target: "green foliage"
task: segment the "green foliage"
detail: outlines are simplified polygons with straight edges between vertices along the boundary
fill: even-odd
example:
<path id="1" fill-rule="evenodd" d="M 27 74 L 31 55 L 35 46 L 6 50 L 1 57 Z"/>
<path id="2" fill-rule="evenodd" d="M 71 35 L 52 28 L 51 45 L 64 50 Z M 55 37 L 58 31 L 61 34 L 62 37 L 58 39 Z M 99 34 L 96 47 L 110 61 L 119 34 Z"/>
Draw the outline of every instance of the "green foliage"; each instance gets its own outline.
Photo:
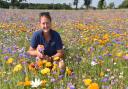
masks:
<path id="1" fill-rule="evenodd" d="M 76 6 L 76 10 L 78 6 L 78 0 L 74 0 L 73 4 Z"/>
<path id="2" fill-rule="evenodd" d="M 98 3 L 98 8 L 101 9 L 105 8 L 106 7 L 106 3 L 105 0 L 100 0 Z"/>
<path id="3" fill-rule="evenodd" d="M 35 4 L 29 3 L 31 4 L 25 5 L 29 7 L 26 8 L 30 9 L 72 9 L 70 6 L 64 3 L 65 4 L 54 4 L 54 8 L 53 8 L 53 4 Z"/>
<path id="4" fill-rule="evenodd" d="M 118 7 L 121 8 L 128 8 L 128 0 L 124 0 L 120 6 Z"/>
<path id="5" fill-rule="evenodd" d="M 25 0 L 11 0 L 11 7 L 12 5 L 14 9 L 15 6 L 19 6 L 22 1 L 27 1 Z"/>
<path id="6" fill-rule="evenodd" d="M 87 10 L 88 8 L 92 2 L 92 0 L 84 0 L 84 5 L 86 6 Z"/>
<path id="7" fill-rule="evenodd" d="M 112 9 L 116 7 L 115 6 L 114 2 L 111 2 L 108 7 L 108 8 Z"/>
<path id="8" fill-rule="evenodd" d="M 9 4 L 5 1 L 0 0 L 0 7 L 3 8 L 9 8 Z"/>
<path id="9" fill-rule="evenodd" d="M 9 8 L 11 5 L 13 8 L 17 7 L 15 8 L 23 9 L 72 9 L 71 6 L 66 4 L 67 3 L 59 4 L 60 3 L 56 4 L 40 4 L 26 3 L 20 3 L 25 0 L 18 0 L 14 1 L 12 0 L 11 3 L 9 3 L 5 1 L 0 1 L 0 7 L 3 8 Z M 53 8 L 53 7 L 54 7 L 55 8 Z"/>

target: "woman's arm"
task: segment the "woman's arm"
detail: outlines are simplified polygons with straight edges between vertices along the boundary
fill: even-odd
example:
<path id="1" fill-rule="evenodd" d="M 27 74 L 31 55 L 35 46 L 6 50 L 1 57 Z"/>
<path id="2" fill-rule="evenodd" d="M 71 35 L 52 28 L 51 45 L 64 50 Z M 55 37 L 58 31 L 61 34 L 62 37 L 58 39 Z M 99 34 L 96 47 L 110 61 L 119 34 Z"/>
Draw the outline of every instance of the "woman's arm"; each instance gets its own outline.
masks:
<path id="1" fill-rule="evenodd" d="M 57 53 L 51 57 L 57 57 L 62 58 L 64 54 L 64 52 L 62 48 L 61 50 L 57 50 Z"/>
<path id="2" fill-rule="evenodd" d="M 35 49 L 31 47 L 30 47 L 28 51 L 28 54 L 32 56 L 37 56 L 35 57 L 43 58 L 43 54 L 38 51 Z"/>

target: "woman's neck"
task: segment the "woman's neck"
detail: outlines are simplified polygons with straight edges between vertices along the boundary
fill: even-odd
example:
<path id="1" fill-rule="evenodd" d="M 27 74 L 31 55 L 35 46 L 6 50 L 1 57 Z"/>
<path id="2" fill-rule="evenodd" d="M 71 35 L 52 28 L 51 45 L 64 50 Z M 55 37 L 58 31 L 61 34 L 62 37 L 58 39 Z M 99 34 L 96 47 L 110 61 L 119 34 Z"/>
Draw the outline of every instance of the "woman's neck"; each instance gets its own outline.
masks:
<path id="1" fill-rule="evenodd" d="M 50 32 L 43 32 L 43 35 L 46 41 L 48 42 L 51 38 Z"/>

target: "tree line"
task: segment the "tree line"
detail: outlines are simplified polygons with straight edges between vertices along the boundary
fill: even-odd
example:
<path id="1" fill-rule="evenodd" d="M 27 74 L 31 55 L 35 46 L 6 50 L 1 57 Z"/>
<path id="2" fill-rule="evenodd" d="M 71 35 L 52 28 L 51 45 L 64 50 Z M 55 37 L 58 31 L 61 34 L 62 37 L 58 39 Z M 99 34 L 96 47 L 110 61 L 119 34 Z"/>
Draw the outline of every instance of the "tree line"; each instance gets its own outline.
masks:
<path id="1" fill-rule="evenodd" d="M 0 0 L 0 7 L 3 8 L 11 8 L 15 9 L 13 8 L 24 9 L 72 9 L 72 7 L 71 6 L 66 4 L 67 3 L 59 4 L 60 3 L 56 4 L 52 4 L 54 3 L 50 4 L 41 4 L 37 3 L 39 4 L 33 3 L 28 3 L 24 1 L 26 0 L 10 0 L 10 2 L 6 1 Z"/>
<path id="2" fill-rule="evenodd" d="M 70 2 L 70 4 L 62 3 L 64 4 L 58 4 L 60 3 L 56 4 L 53 3 L 49 4 L 39 4 L 31 3 L 27 3 L 27 0 L 0 0 L 0 8 L 15 8 L 24 9 L 74 9 L 75 8 L 73 8 L 72 7 Z M 84 1 L 83 5 L 79 8 L 78 7 L 78 6 L 80 2 L 79 1 L 81 0 L 74 0 L 72 3 L 75 7 L 76 10 L 77 9 L 86 9 L 84 8 L 89 9 L 89 8 L 96 9 L 102 9 L 111 8 L 109 9 L 118 8 L 128 8 L 128 0 L 125 0 L 117 7 L 116 8 L 114 2 L 112 2 L 108 5 L 106 5 L 106 0 L 99 0 L 98 3 L 97 7 L 92 7 L 91 4 L 93 0 L 84 0 Z"/>

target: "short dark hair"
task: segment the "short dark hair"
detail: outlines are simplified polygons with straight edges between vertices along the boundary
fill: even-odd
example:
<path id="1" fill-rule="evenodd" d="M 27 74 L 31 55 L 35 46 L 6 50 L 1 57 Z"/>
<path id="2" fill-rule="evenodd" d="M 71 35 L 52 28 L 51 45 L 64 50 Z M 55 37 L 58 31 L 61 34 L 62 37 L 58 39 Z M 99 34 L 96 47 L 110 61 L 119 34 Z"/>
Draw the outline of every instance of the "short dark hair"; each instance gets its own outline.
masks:
<path id="1" fill-rule="evenodd" d="M 49 12 L 41 12 L 39 15 L 40 19 L 43 15 L 44 16 L 50 20 L 51 23 L 51 17 Z"/>

